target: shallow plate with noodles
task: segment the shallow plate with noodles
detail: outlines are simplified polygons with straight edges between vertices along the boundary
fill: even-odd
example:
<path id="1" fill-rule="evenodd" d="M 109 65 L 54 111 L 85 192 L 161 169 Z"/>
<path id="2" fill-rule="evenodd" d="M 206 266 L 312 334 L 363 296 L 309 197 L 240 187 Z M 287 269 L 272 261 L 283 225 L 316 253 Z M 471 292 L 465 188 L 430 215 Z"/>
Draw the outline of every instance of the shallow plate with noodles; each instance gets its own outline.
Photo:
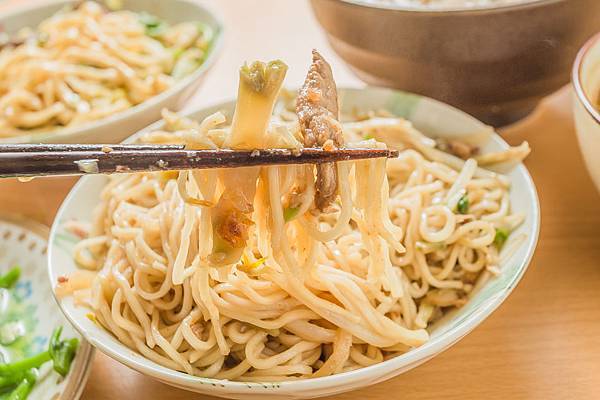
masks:
<path id="1" fill-rule="evenodd" d="M 186 0 L 172 0 L 166 8 L 161 2 L 145 0 L 89 1 L 61 1 L 28 7 L 0 17 L 3 30 L 0 36 L 0 142 L 69 143 L 116 143 L 159 118 L 161 108 L 179 109 L 198 87 L 208 68 L 213 64 L 222 39 L 222 26 L 213 14 L 197 3 Z"/>
<path id="2" fill-rule="evenodd" d="M 35 372 L 35 381 L 28 394 L 20 392 L 19 397 L 13 397 L 16 384 L 7 384 L 6 364 L 22 363 L 37 357 L 48 348 L 53 330 L 62 327 L 62 335 L 66 338 L 80 338 L 61 313 L 52 298 L 52 289 L 45 274 L 48 228 L 21 217 L 0 214 L 0 397 L 36 400 L 51 400 L 59 398 L 65 400 L 75 400 L 79 398 L 91 369 L 94 348 L 84 341 L 79 341 L 76 354 L 64 379 L 53 369 L 51 362 L 44 362 Z"/>
<path id="3" fill-rule="evenodd" d="M 233 398 L 306 398 L 343 392 L 379 382 L 414 367 L 444 350 L 478 325 L 509 295 L 528 265 L 538 238 L 539 209 L 535 187 L 521 160 L 530 152 L 527 143 L 511 148 L 487 126 L 453 108 L 427 98 L 383 89 L 336 89 L 330 66 L 316 51 L 304 86 L 297 92 L 279 92 L 287 67 L 280 61 L 248 64 L 241 69 L 238 100 L 181 116 L 165 111 L 164 119 L 129 139 L 156 143 L 181 142 L 192 148 L 228 148 L 241 149 L 318 147 L 398 147 L 400 158 L 332 164 L 123 175 L 111 178 L 92 176 L 83 178 L 65 200 L 54 223 L 49 254 L 49 273 L 63 312 L 93 345 L 122 363 L 169 384 L 202 393 Z"/>

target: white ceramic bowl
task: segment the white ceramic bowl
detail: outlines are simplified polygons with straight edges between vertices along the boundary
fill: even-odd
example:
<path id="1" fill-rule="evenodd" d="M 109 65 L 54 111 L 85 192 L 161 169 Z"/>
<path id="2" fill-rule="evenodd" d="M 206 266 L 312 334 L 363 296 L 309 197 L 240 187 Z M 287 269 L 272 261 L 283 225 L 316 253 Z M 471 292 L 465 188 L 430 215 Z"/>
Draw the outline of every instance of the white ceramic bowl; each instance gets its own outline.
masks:
<path id="1" fill-rule="evenodd" d="M 431 340 L 422 346 L 407 353 L 382 363 L 354 371 L 328 377 L 298 381 L 253 383 L 227 381 L 196 377 L 168 369 L 152 362 L 118 342 L 113 336 L 93 323 L 85 316 L 88 310 L 75 307 L 69 297 L 60 301 L 60 306 L 67 317 L 90 343 L 106 354 L 128 366 L 171 385 L 206 394 L 237 399 L 254 399 L 275 398 L 285 399 L 318 397 L 348 391 L 377 383 L 402 373 L 426 361 L 450 346 L 477 326 L 505 300 L 522 276 L 531 258 L 538 238 L 539 222 L 539 207 L 535 187 L 525 167 L 520 165 L 509 175 L 513 183 L 511 198 L 513 210 L 524 213 L 528 217 L 518 231 L 527 235 L 526 241 L 502 268 L 502 274 L 489 282 L 462 308 L 447 317 L 433 329 Z M 415 95 L 383 89 L 368 88 L 360 90 L 339 90 L 342 101 L 342 112 L 347 113 L 354 109 L 363 110 L 386 109 L 397 115 L 410 119 L 421 130 L 434 136 L 449 136 L 459 134 L 478 134 L 490 129 L 466 114 L 442 103 Z M 59 275 L 68 275 L 77 269 L 72 259 L 73 239 L 63 226 L 70 219 L 90 220 L 94 206 L 98 201 L 100 192 L 107 179 L 102 176 L 87 176 L 79 181 L 62 204 L 52 228 L 49 250 L 49 276 L 54 283 Z M 217 106 L 188 113 L 191 117 L 200 119 L 218 110 L 224 111 L 230 117 L 235 103 L 229 102 Z M 483 151 L 503 149 L 508 146 L 498 135 L 494 134 Z M 161 123 L 157 122 L 142 132 L 159 128 Z"/>
<path id="2" fill-rule="evenodd" d="M 214 13 L 192 0 L 123 0 L 123 8 L 138 12 L 145 11 L 169 22 L 200 21 L 212 28 L 216 35 L 206 60 L 196 71 L 177 82 L 170 88 L 140 104 L 108 117 L 77 126 L 62 128 L 56 130 L 0 139 L 0 143 L 113 143 L 117 143 L 156 120 L 160 119 L 160 113 L 163 108 L 178 110 L 182 108 L 184 104 L 200 86 L 208 70 L 214 63 L 222 44 L 223 26 Z M 36 27 L 41 22 L 58 11 L 66 5 L 74 3 L 74 0 L 59 0 L 39 5 L 25 7 L 0 17 L 0 24 L 5 32 L 10 34 L 24 27 Z"/>
<path id="3" fill-rule="evenodd" d="M 600 110 L 594 106 L 600 104 L 600 33 L 588 41 L 581 49 L 575 61 L 572 73 L 572 82 L 575 94 L 573 98 L 574 115 L 579 143 L 589 172 L 600 191 Z"/>

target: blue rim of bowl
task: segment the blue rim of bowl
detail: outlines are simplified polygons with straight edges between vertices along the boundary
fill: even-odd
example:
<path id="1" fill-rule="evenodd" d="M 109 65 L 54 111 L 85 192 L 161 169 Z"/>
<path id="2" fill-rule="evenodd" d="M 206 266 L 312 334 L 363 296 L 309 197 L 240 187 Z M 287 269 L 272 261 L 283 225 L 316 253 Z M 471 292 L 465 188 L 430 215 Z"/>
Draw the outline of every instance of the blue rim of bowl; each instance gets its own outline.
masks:
<path id="1" fill-rule="evenodd" d="M 335 0 L 354 6 L 406 13 L 429 15 L 445 15 L 478 14 L 493 13 L 501 11 L 510 11 L 537 7 L 549 4 L 564 2 L 568 0 L 525 0 L 521 3 L 517 3 L 501 4 L 489 6 L 458 7 L 440 8 L 423 8 L 392 5 L 388 5 L 377 3 L 368 3 L 364 0 Z"/>
<path id="2" fill-rule="evenodd" d="M 4 142 L 8 143 L 13 141 L 32 143 L 43 141 L 49 138 L 63 138 L 78 134 L 81 130 L 89 130 L 100 128 L 106 124 L 122 121 L 128 118 L 134 117 L 140 109 L 153 106 L 165 97 L 181 91 L 186 87 L 194 82 L 206 73 L 214 66 L 217 58 L 222 51 L 225 31 L 223 21 L 220 15 L 213 9 L 207 6 L 203 3 L 199 3 L 192 0 L 179 0 L 190 5 L 190 7 L 197 7 L 203 9 L 214 21 L 216 28 L 215 33 L 215 37 L 208 51 L 208 55 L 202 64 L 191 74 L 176 82 L 173 86 L 141 103 L 112 115 L 74 127 L 57 128 L 29 134 L 27 133 L 20 135 L 0 139 L 0 143 Z M 0 17 L 0 24 L 2 19 L 11 17 L 22 14 L 23 15 L 30 11 L 40 8 L 54 6 L 64 6 L 77 1 L 75 0 L 65 0 L 57 2 L 52 2 L 46 1 L 32 6 L 28 5 L 14 8 Z"/>
<path id="3" fill-rule="evenodd" d="M 572 71 L 572 82 L 575 93 L 578 99 L 583 105 L 588 114 L 600 125 L 600 112 L 592 103 L 591 99 L 589 99 L 584 90 L 581 80 L 583 62 L 589 51 L 596 43 L 600 42 L 600 32 L 599 32 L 588 40 L 582 47 L 577 54 Z"/>
<path id="4" fill-rule="evenodd" d="M 167 368 L 148 359 L 137 352 L 133 353 L 135 357 L 127 356 L 127 363 L 120 360 L 122 352 L 105 343 L 98 338 L 92 336 L 88 337 L 89 332 L 78 324 L 77 320 L 64 310 L 62 302 L 56 299 L 62 312 L 80 334 L 90 343 L 111 358 L 139 372 L 169 384 L 189 390 L 198 383 L 216 388 L 244 391 L 250 390 L 265 391 L 285 389 L 289 391 L 333 388 L 365 378 L 364 373 L 387 380 L 422 364 L 454 344 L 485 321 L 509 296 L 521 280 L 530 265 L 538 243 L 541 220 L 540 204 L 535 184 L 527 168 L 522 163 L 515 167 L 522 172 L 527 183 L 526 190 L 534 201 L 534 213 L 530 215 L 532 227 L 531 239 L 526 242 L 525 256 L 521 259 L 511 261 L 520 264 L 517 272 L 500 294 L 489 298 L 470 314 L 463 318 L 458 325 L 445 331 L 442 335 L 431 339 L 421 346 L 403 354 L 373 365 L 346 372 L 324 377 L 274 382 L 256 382 L 236 381 L 196 376 Z M 61 204 L 51 228 L 48 250 L 48 275 L 52 280 L 52 265 L 55 237 L 60 227 L 59 223 L 67 206 L 88 177 L 83 176 L 72 188 Z M 231 102 L 226 100 L 213 105 L 188 110 L 182 115 L 189 116 L 210 108 L 223 106 Z M 338 92 L 370 90 L 377 87 L 367 87 L 362 89 L 342 87 Z M 160 125 L 161 121 L 158 121 L 132 135 L 132 137 Z M 496 132 L 491 140 L 500 140 L 502 146 L 507 148 L 508 144 Z M 452 106 L 424 96 L 419 97 L 443 104 L 464 114 L 468 114 Z M 409 93 L 399 90 L 385 89 L 395 93 Z M 118 343 L 128 351 L 133 352 L 122 343 Z M 391 371 L 402 371 L 395 375 L 390 375 Z M 403 362 L 414 357 L 418 357 L 406 363 Z M 137 361 L 138 357 L 144 361 Z M 364 386 L 371 386 L 370 382 Z M 366 381 L 372 382 L 373 378 Z"/>

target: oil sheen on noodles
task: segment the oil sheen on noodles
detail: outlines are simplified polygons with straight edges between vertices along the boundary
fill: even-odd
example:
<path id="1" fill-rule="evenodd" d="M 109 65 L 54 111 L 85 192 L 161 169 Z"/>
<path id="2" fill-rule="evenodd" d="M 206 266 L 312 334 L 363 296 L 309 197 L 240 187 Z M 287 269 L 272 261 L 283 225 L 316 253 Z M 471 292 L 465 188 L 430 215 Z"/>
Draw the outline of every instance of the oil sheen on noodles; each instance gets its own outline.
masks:
<path id="1" fill-rule="evenodd" d="M 423 344 L 430 337 L 427 328 L 448 310 L 463 305 L 477 286 L 498 272 L 502 257 L 521 241 L 516 233 L 505 243 L 508 234 L 522 222 L 525 216 L 511 213 L 509 197 L 510 180 L 480 166 L 501 163 L 517 163 L 529 152 L 527 145 L 494 154 L 474 155 L 466 160 L 440 150 L 437 142 L 421 134 L 406 120 L 372 113 L 340 123 L 345 146 L 374 147 L 389 145 L 402 150 L 399 158 L 337 163 L 337 197 L 323 212 L 313 205 L 317 194 L 314 166 L 290 166 L 169 173 L 137 173 L 112 177 L 104 189 L 92 224 L 80 233 L 89 232 L 74 250 L 77 263 L 92 272 L 75 274 L 57 287 L 94 311 L 91 317 L 123 343 L 162 366 L 199 376 L 246 381 L 275 381 L 320 377 L 373 365 Z M 165 129 L 145 135 L 143 141 L 155 143 L 184 143 L 191 148 L 252 147 L 301 148 L 303 138 L 298 119 L 286 97 L 273 107 L 249 96 L 243 86 L 248 77 L 259 77 L 252 90 L 263 90 L 273 83 L 267 98 L 277 94 L 283 65 L 258 63 L 242 68 L 239 99 L 232 123 L 220 112 L 198 122 L 164 112 Z M 221 208 L 248 189 L 242 187 L 251 175 L 251 207 L 228 210 L 250 228 L 241 248 L 222 246 Z M 268 122 L 259 143 L 240 139 L 247 127 L 260 133 L 259 122 L 246 116 L 248 103 L 253 116 L 266 112 Z M 234 182 L 239 175 L 246 180 Z"/>
<path id="2" fill-rule="evenodd" d="M 0 137 L 8 137 L 78 125 L 109 116 L 139 104 L 171 87 L 176 81 L 188 75 L 200 66 L 205 58 L 212 39 L 211 28 L 198 23 L 186 22 L 170 25 L 154 16 L 126 11 L 108 11 L 97 2 L 88 1 L 77 4 L 74 9 L 65 9 L 45 20 L 35 30 L 24 28 L 12 38 L 4 37 L 0 42 Z"/>

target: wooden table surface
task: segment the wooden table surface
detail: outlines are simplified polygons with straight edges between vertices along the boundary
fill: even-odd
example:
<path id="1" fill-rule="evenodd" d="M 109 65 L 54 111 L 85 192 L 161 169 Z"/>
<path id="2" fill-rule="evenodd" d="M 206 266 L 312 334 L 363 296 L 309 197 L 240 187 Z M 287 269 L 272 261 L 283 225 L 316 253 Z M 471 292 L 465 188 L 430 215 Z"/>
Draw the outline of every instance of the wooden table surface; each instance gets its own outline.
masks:
<path id="1" fill-rule="evenodd" d="M 335 399 L 462 399 L 505 400 L 510 399 L 600 399 L 600 199 L 585 169 L 577 144 L 572 121 L 570 91 L 566 88 L 544 101 L 529 118 L 503 132 L 505 139 L 513 144 L 527 139 L 534 150 L 526 162 L 537 186 L 542 208 L 542 229 L 537 251 L 523 280 L 507 301 L 487 320 L 455 346 L 420 367 L 387 382 L 358 391 L 336 396 Z M 363 86 L 328 46 L 305 1 L 249 0 L 213 0 L 209 5 L 221 14 L 227 27 L 225 48 L 204 86 L 187 107 L 207 105 L 235 95 L 237 83 L 237 67 L 246 60 L 281 58 L 291 67 L 285 84 L 292 87 L 300 84 L 308 66 L 311 48 L 318 48 L 331 61 L 339 86 Z M 86 400 L 137 398 L 147 400 L 172 399 L 206 399 L 210 398 L 170 387 L 143 376 L 97 352 L 90 377 L 82 397 Z M 0 211 L 20 213 L 50 225 L 53 216 L 75 180 L 53 178 L 21 183 L 11 180 L 0 181 Z M 0 11 L 23 1 L 7 0 Z"/>

